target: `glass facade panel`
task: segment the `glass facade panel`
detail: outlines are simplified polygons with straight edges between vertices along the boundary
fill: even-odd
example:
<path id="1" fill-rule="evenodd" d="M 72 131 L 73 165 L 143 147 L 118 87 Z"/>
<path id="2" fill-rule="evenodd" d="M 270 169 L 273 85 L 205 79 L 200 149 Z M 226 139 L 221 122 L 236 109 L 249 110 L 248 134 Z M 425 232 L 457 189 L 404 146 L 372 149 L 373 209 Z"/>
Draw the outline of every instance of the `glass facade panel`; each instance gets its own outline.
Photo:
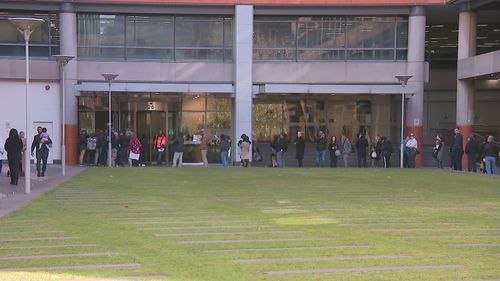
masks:
<path id="1" fill-rule="evenodd" d="M 355 50 L 348 50 L 347 55 L 347 60 L 394 60 L 394 50 L 374 50 L 366 49 L 368 50 L 361 49 L 363 50 L 359 50 L 353 49 Z"/>
<path id="2" fill-rule="evenodd" d="M 84 14 L 78 14 L 78 56 L 83 57 L 94 57 L 132 59 L 194 60 L 214 60 L 219 61 L 232 60 L 232 18 L 200 16 L 185 17 L 167 16 L 112 15 Z"/>
<path id="3" fill-rule="evenodd" d="M 345 26 L 341 17 L 308 18 L 302 17 L 298 19 L 298 48 L 318 48 L 322 49 L 329 48 L 345 48 Z"/>
<path id="4" fill-rule="evenodd" d="M 394 43 L 395 39 L 394 36 L 394 32 L 395 24 L 392 22 L 368 22 L 346 22 L 347 36 L 347 48 L 390 48 L 394 47 Z"/>
<path id="5" fill-rule="evenodd" d="M 280 17 L 256 16 L 254 23 L 254 60 L 292 60 L 305 61 L 312 60 L 377 60 L 407 60 L 404 56 L 408 41 L 408 22 L 402 17 L 389 16 L 372 17 L 368 16 L 358 17 L 296 17 L 286 18 Z M 395 57 L 396 49 L 400 49 L 399 55 Z"/>
<path id="6" fill-rule="evenodd" d="M 0 56 L 25 56 L 24 46 L 25 42 L 23 36 L 18 31 L 14 25 L 8 21 L 8 18 L 15 17 L 33 17 L 43 19 L 45 22 L 33 32 L 30 38 L 30 56 L 39 57 L 48 57 L 59 49 L 59 23 L 57 14 L 36 13 L 28 14 L 22 14 L 5 12 L 0 14 Z"/>

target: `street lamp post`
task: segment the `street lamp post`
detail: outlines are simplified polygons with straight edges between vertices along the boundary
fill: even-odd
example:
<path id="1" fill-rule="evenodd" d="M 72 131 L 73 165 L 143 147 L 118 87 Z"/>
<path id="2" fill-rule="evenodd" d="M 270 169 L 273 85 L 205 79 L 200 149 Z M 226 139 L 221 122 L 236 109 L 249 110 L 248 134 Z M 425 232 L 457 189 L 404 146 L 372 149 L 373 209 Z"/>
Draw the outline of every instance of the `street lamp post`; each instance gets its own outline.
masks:
<path id="1" fill-rule="evenodd" d="M 62 115 L 61 122 L 62 126 L 61 137 L 61 152 L 62 176 L 65 178 L 66 170 L 65 135 L 65 67 L 68 62 L 74 58 L 74 56 L 64 55 L 53 55 L 52 57 L 58 62 L 60 69 L 60 73 L 61 81 L 60 85 L 61 89 L 61 103 Z"/>
<path id="2" fill-rule="evenodd" d="M 111 90 L 111 86 L 112 82 L 118 75 L 119 74 L 109 73 L 104 73 L 102 74 L 101 74 L 108 83 L 108 167 L 112 166 L 111 160 L 112 140 L 111 132 L 112 126 L 111 115 L 112 111 Z"/>
<path id="3" fill-rule="evenodd" d="M 400 151 L 400 168 L 404 168 L 404 145 L 403 141 L 404 137 L 404 124 L 405 104 L 405 88 L 407 84 L 409 79 L 414 76 L 408 75 L 397 75 L 395 76 L 401 84 L 402 88 L 401 99 L 401 130 Z"/>
<path id="4" fill-rule="evenodd" d="M 19 32 L 23 35 L 25 43 L 25 53 L 26 75 L 26 91 L 25 95 L 26 101 L 26 126 L 25 135 L 27 142 L 29 139 L 30 126 L 29 113 L 29 103 L 28 99 L 29 91 L 29 40 L 31 35 L 37 27 L 44 23 L 44 19 L 34 18 L 7 18 L 11 23 L 16 26 Z M 25 193 L 29 195 L 31 187 L 31 179 L 30 154 L 28 150 L 25 154 Z"/>

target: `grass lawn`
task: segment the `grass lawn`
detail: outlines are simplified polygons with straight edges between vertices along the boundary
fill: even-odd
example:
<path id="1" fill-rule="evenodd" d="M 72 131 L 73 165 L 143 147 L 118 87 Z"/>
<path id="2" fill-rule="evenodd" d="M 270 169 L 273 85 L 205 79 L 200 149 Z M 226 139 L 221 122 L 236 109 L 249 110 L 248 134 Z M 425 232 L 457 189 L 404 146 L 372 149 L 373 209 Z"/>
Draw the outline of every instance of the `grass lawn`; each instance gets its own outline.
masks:
<path id="1" fill-rule="evenodd" d="M 453 281 L 458 280 L 500 280 L 500 178 L 425 169 L 276 169 L 254 168 L 245 169 L 193 168 L 131 168 L 102 169 L 94 168 L 87 170 L 26 206 L 0 220 L 0 280 L 131 280 L 123 278 L 133 276 L 141 279 L 188 281 L 222 281 L 291 280 L 295 281 L 342 280 L 384 281 L 397 280 Z"/>

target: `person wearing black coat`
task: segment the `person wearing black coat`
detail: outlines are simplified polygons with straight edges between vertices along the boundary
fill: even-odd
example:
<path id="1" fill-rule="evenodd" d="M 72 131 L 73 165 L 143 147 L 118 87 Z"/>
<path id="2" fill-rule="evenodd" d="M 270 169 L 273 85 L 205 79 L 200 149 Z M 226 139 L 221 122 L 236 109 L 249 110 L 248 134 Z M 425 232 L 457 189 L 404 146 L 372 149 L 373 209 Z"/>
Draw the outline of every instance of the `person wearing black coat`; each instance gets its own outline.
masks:
<path id="1" fill-rule="evenodd" d="M 358 164 L 358 168 L 361 168 L 361 163 L 363 163 L 363 167 L 366 168 L 367 166 L 366 157 L 368 145 L 368 142 L 364 135 L 365 134 L 360 133 L 356 142 L 355 145 L 357 152 Z"/>
<path id="2" fill-rule="evenodd" d="M 390 158 L 393 151 L 392 146 L 388 139 L 384 136 L 382 136 L 381 139 L 381 144 L 380 148 L 381 150 L 380 154 L 383 161 L 384 168 L 389 168 L 390 166 Z"/>
<path id="3" fill-rule="evenodd" d="M 298 166 L 301 167 L 303 166 L 303 162 L 305 149 L 305 143 L 304 136 L 303 138 L 301 131 L 297 132 L 297 139 L 295 140 L 296 150 L 296 154 L 295 158 L 296 158 L 298 162 Z"/>
<path id="4" fill-rule="evenodd" d="M 7 154 L 8 161 L 11 179 L 10 184 L 14 185 L 18 185 L 19 169 L 21 161 L 21 157 L 23 146 L 21 139 L 19 137 L 17 129 L 12 128 L 9 133 L 9 136 L 5 143 L 4 147 Z"/>
<path id="5" fill-rule="evenodd" d="M 479 143 L 476 138 L 472 135 L 468 138 L 468 141 L 465 147 L 465 152 L 467 156 L 468 164 L 468 170 L 469 172 L 474 171 L 472 172 L 477 172 L 477 167 L 476 163 L 478 159 L 480 154 L 480 150 Z"/>
<path id="6" fill-rule="evenodd" d="M 455 135 L 453 141 L 451 148 L 451 152 L 453 159 L 453 169 L 455 170 L 462 171 L 462 165 L 463 145 L 463 138 L 459 128 L 457 126 L 454 130 Z"/>

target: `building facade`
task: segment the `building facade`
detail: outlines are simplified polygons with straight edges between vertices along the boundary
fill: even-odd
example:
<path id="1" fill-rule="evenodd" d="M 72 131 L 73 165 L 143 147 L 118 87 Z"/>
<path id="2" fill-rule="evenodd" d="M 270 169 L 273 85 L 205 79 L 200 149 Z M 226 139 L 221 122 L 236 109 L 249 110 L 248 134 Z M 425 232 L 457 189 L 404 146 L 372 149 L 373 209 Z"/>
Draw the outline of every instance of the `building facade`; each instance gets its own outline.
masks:
<path id="1" fill-rule="evenodd" d="M 314 1 L 220 0 L 202 1 L 138 0 L 68 1 L 58 0 L 36 1 L 13 0 L 0 2 L 0 124 L 3 134 L 11 128 L 32 131 L 40 125 L 48 128 L 55 142 L 51 154 L 53 161 L 61 161 L 62 109 L 65 108 L 66 158 L 68 163 L 77 164 L 79 130 L 105 130 L 108 122 L 108 84 L 100 74 L 113 72 L 119 75 L 112 83 L 112 125 L 115 130 L 136 132 L 150 148 L 155 134 L 161 130 L 172 136 L 182 130 L 186 136 L 188 152 L 195 151 L 196 137 L 202 128 L 206 128 L 214 139 L 222 134 L 229 135 L 235 144 L 242 134 L 250 135 L 266 159 L 269 143 L 276 134 L 284 132 L 293 138 L 297 131 L 304 132 L 312 157 L 313 141 L 319 130 L 338 137 L 343 133 L 354 140 L 359 132 L 366 133 L 372 141 L 375 135 L 386 136 L 397 146 L 401 139 L 401 119 L 408 133 L 414 133 L 424 153 L 417 155 L 418 166 L 422 165 L 436 134 L 443 134 L 448 141 L 455 126 L 462 128 L 465 138 L 474 133 L 500 135 L 500 18 L 500 1 L 452 1 L 436 0 L 406 1 L 330 0 Z M 25 16 L 43 18 L 46 22 L 33 33 L 30 43 L 30 81 L 29 104 L 31 128 L 25 128 L 24 40 L 7 18 Z M 70 55 L 76 57 L 65 66 L 65 100 L 61 99 L 61 74 L 52 54 Z M 404 89 L 395 77 L 402 74 L 413 76 Z M 405 93 L 406 114 L 401 118 L 402 91 Z M 198 161 L 195 152 L 187 155 L 188 161 Z M 217 149 L 211 151 L 212 161 L 217 161 Z M 148 158 L 154 159 L 153 150 L 148 148 Z M 233 160 L 238 161 L 238 153 L 233 153 Z"/>

